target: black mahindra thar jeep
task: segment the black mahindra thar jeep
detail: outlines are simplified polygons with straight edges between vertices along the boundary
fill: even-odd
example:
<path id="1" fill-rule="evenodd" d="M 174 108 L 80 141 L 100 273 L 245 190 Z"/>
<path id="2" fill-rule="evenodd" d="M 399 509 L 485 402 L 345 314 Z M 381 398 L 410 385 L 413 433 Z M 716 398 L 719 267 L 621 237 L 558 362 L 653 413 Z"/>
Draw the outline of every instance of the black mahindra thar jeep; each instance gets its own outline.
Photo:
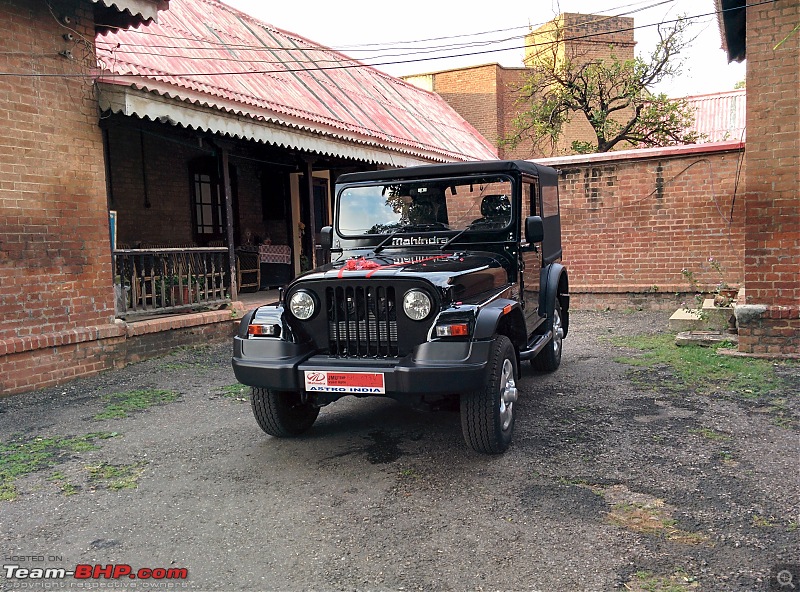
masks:
<path id="1" fill-rule="evenodd" d="M 559 263 L 562 256 L 557 171 L 525 161 L 487 161 L 425 166 L 342 175 L 336 183 L 334 225 L 322 230 L 322 242 L 332 261 L 295 279 L 283 290 L 278 304 L 260 307 L 246 314 L 234 339 L 233 369 L 239 382 L 252 386 L 251 406 L 259 426 L 267 433 L 281 438 L 301 434 L 312 426 L 321 408 L 345 396 L 367 397 L 384 396 L 419 407 L 436 407 L 459 400 L 463 436 L 470 447 L 483 453 L 501 453 L 509 447 L 514 429 L 520 362 L 529 360 L 536 371 L 552 371 L 559 367 L 569 324 L 568 271 Z"/>

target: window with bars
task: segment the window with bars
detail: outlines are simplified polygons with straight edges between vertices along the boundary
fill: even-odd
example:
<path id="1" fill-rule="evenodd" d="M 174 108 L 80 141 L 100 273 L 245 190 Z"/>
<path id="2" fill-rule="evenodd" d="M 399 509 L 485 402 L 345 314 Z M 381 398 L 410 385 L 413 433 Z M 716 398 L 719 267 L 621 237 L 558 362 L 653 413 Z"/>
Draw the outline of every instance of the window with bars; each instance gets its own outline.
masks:
<path id="1" fill-rule="evenodd" d="M 206 245 L 213 241 L 224 240 L 226 232 L 225 209 L 220 177 L 217 170 L 217 161 L 213 158 L 201 158 L 190 162 L 190 179 L 191 189 L 193 232 L 196 242 L 201 245 Z M 231 183 L 234 202 L 236 189 L 235 176 L 235 169 L 231 166 Z"/>
<path id="2" fill-rule="evenodd" d="M 195 232 L 199 235 L 222 235 L 223 231 L 222 222 L 222 205 L 219 196 L 219 186 L 214 176 L 204 173 L 197 172 L 193 174 L 194 192 L 195 226 Z"/>

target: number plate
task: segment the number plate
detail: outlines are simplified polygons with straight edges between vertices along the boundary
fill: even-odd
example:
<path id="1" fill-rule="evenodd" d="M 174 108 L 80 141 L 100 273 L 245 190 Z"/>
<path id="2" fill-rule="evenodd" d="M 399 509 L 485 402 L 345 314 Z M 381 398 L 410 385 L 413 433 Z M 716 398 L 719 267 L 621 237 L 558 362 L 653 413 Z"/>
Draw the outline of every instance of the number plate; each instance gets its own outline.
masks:
<path id="1" fill-rule="evenodd" d="M 309 392 L 319 391 L 328 392 L 337 392 L 355 394 L 385 394 L 384 373 L 354 372 L 310 371 L 304 371 L 305 385 L 305 390 Z"/>

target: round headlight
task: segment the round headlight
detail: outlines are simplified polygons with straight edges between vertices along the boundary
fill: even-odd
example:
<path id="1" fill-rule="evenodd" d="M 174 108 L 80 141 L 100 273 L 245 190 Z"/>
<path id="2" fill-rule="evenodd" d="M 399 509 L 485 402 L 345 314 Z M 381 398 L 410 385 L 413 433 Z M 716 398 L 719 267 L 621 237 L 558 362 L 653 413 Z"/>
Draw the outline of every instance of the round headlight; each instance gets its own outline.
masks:
<path id="1" fill-rule="evenodd" d="M 432 306 L 430 297 L 425 292 L 418 290 L 410 290 L 404 295 L 403 302 L 403 309 L 405 313 L 410 319 L 418 321 L 424 319 L 430 314 Z"/>
<path id="2" fill-rule="evenodd" d="M 292 314 L 297 318 L 301 320 L 307 320 L 315 313 L 315 301 L 312 295 L 305 291 L 297 291 L 291 297 L 289 303 L 289 308 Z"/>

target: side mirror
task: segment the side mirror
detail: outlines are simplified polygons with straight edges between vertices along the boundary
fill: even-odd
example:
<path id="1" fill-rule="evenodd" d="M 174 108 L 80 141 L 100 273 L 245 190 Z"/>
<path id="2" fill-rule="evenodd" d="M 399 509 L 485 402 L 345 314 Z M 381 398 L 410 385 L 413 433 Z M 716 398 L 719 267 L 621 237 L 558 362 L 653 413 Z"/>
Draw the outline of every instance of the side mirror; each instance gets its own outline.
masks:
<path id="1" fill-rule="evenodd" d="M 332 226 L 325 226 L 320 229 L 320 241 L 322 249 L 330 250 L 333 245 L 333 230 Z"/>
<path id="2" fill-rule="evenodd" d="M 525 219 L 525 233 L 526 241 L 532 244 L 542 242 L 544 238 L 544 227 L 542 218 L 539 216 L 530 216 Z"/>

